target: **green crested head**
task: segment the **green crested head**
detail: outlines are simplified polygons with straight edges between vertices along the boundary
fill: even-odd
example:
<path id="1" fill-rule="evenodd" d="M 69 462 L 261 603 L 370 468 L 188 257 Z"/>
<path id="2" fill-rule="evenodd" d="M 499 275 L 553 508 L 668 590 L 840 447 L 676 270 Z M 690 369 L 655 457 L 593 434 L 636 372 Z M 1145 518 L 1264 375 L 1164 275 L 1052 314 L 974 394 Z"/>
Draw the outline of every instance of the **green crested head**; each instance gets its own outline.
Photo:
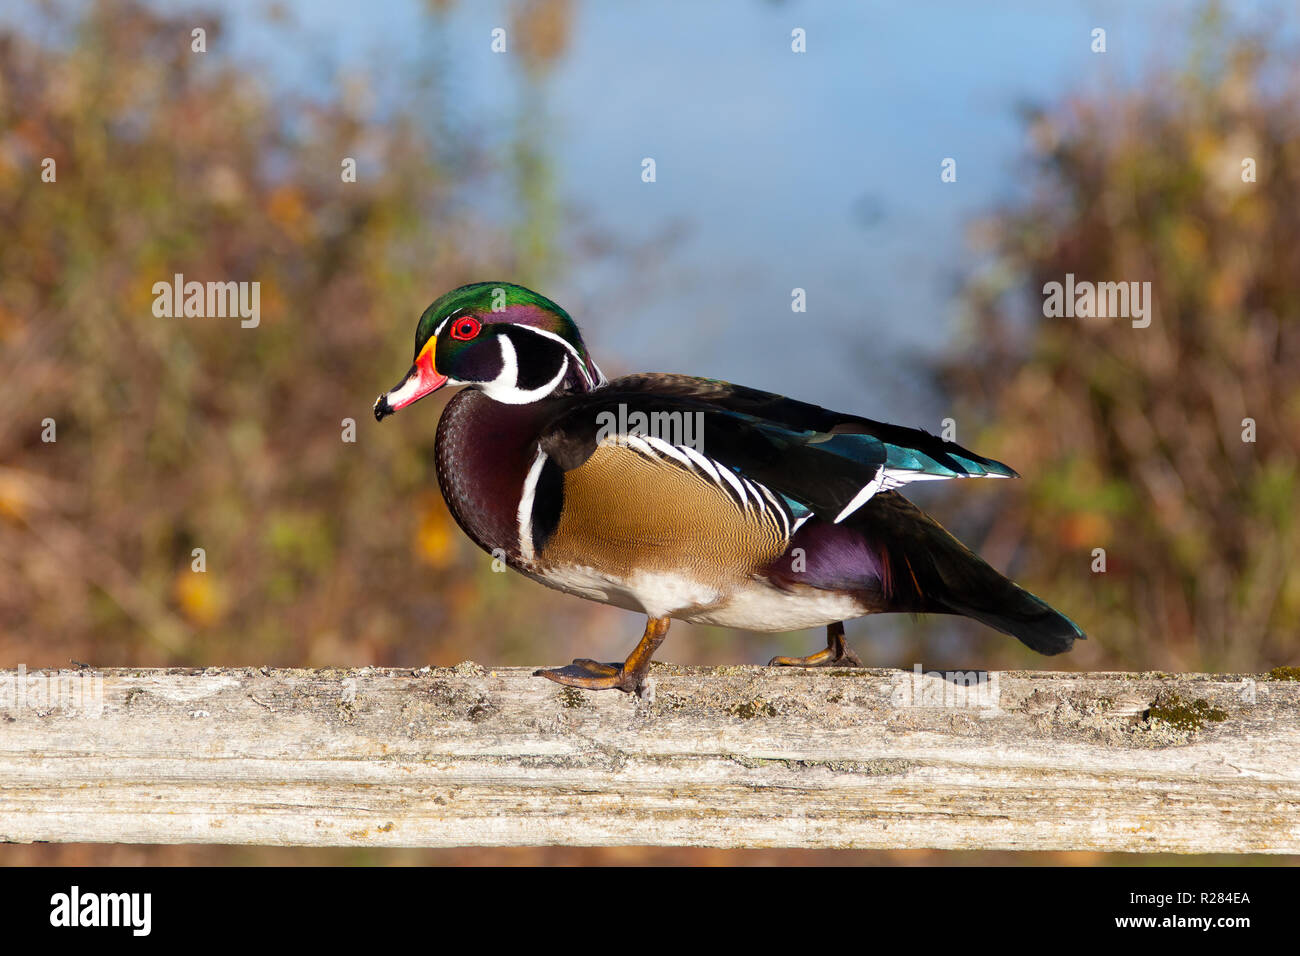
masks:
<path id="1" fill-rule="evenodd" d="M 588 391 L 602 386 L 606 379 L 587 353 L 579 329 L 567 313 L 551 300 L 522 286 L 503 282 L 483 282 L 462 286 L 441 296 L 424 311 L 417 325 L 413 366 L 400 384 L 375 402 L 375 413 L 378 420 L 446 384 L 479 386 L 490 398 L 509 404 L 523 404 L 541 400 L 558 391 Z"/>
<path id="2" fill-rule="evenodd" d="M 428 340 L 452 316 L 463 314 L 476 316 L 482 322 L 506 322 L 543 329 L 558 335 L 580 346 L 582 341 L 578 328 L 566 311 L 549 299 L 525 287 L 505 282 L 481 282 L 463 286 L 446 293 L 426 308 L 417 325 L 414 355 L 417 356 Z"/>

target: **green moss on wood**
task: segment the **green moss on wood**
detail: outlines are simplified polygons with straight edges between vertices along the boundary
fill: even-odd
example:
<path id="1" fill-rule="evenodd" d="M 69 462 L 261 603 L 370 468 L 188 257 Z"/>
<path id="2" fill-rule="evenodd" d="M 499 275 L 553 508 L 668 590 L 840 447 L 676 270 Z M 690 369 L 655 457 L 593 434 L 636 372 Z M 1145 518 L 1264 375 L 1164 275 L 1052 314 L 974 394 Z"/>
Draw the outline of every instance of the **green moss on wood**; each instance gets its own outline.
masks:
<path id="1" fill-rule="evenodd" d="M 1190 703 L 1185 702 L 1175 691 L 1160 695 L 1148 711 L 1148 717 L 1162 720 L 1179 730 L 1190 732 L 1197 732 L 1208 722 L 1220 722 L 1226 720 L 1229 716 L 1226 711 L 1209 705 L 1206 700 L 1199 698 Z"/>

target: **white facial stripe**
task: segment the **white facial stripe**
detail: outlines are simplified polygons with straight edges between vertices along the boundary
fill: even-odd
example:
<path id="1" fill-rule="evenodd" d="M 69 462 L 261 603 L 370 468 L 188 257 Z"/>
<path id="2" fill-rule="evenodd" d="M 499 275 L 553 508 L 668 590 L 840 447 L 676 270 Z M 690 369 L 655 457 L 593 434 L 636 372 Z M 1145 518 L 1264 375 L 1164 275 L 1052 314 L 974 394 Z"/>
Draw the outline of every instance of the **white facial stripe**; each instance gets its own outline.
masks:
<path id="1" fill-rule="evenodd" d="M 563 360 L 558 373 L 551 381 L 536 389 L 526 390 L 518 388 L 518 360 L 515 348 L 507 334 L 501 334 L 496 337 L 500 345 L 502 364 L 502 370 L 494 381 L 482 384 L 483 391 L 493 400 L 506 404 L 527 404 L 538 401 L 553 392 L 567 374 L 569 361 L 567 355 Z"/>
<path id="2" fill-rule="evenodd" d="M 546 460 L 546 454 L 539 448 L 525 480 L 517 512 L 517 520 L 520 554 L 525 562 L 532 562 L 534 555 L 531 528 L 531 520 L 536 490 L 542 469 Z"/>
<path id="3" fill-rule="evenodd" d="M 464 312 L 465 308 L 463 306 L 455 309 L 445 317 L 442 321 L 436 328 L 433 333 L 434 337 L 441 335 L 447 324 Z"/>
<path id="4" fill-rule="evenodd" d="M 594 362 L 583 358 L 576 348 L 567 340 L 552 331 L 521 324 L 510 324 L 512 328 L 522 329 L 555 341 L 562 345 L 570 355 L 576 367 L 589 388 L 598 388 L 608 384 L 604 374 Z M 464 309 L 457 309 L 444 318 L 432 333 L 434 337 L 440 336 L 447 325 L 461 313 Z M 520 400 L 512 402 L 506 399 L 497 399 L 509 403 L 523 404 L 537 399 Z M 500 386 L 507 384 L 500 375 L 494 385 Z M 595 371 L 594 379 L 588 365 Z M 507 336 L 501 335 L 500 339 L 505 340 Z M 509 346 L 513 352 L 513 343 Z M 567 363 L 564 370 L 567 372 Z M 452 384 L 461 384 L 453 381 Z M 509 384 L 513 385 L 513 379 Z"/>
<path id="5" fill-rule="evenodd" d="M 567 340 L 561 336 L 548 330 L 526 325 L 517 325 L 516 327 L 555 341 L 562 345 L 571 355 L 577 368 L 589 387 L 595 387 L 597 383 L 587 369 L 582 357 L 575 347 Z M 600 384 L 605 384 L 603 374 L 600 377 Z"/>

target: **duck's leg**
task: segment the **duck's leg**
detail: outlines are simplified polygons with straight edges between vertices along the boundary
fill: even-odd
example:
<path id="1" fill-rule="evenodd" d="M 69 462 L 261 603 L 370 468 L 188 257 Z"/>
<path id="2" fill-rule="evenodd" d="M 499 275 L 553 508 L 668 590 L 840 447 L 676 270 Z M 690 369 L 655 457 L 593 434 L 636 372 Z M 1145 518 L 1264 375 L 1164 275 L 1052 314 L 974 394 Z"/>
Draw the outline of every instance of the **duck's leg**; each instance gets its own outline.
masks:
<path id="1" fill-rule="evenodd" d="M 650 617 L 647 622 L 644 634 L 637 646 L 622 665 L 601 663 L 588 659 L 574 660 L 571 665 L 559 668 L 535 671 L 533 676 L 541 676 L 561 684 L 592 690 L 617 689 L 631 693 L 639 690 L 653 655 L 666 636 L 671 620 L 666 617 L 658 618 Z"/>
<path id="2" fill-rule="evenodd" d="M 814 667 L 842 666 L 863 667 L 864 665 L 854 651 L 846 645 L 844 625 L 841 621 L 827 625 L 827 648 L 808 656 L 800 658 L 777 656 L 770 661 L 768 666 L 791 666 Z"/>

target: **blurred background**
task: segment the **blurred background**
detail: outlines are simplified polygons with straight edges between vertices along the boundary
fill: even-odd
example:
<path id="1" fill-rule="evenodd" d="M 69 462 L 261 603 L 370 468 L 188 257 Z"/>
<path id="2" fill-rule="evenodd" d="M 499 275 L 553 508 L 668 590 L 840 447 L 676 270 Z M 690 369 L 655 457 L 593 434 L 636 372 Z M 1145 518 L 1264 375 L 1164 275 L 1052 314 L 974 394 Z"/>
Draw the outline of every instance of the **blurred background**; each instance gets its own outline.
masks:
<path id="1" fill-rule="evenodd" d="M 434 480 L 433 439 L 442 396 L 378 427 L 369 404 L 407 369 L 416 318 L 444 290 L 487 278 L 525 283 L 566 307 L 606 372 L 671 371 L 717 377 L 937 433 L 951 417 L 958 442 L 1019 469 L 1023 481 L 922 488 L 911 496 L 987 559 L 1079 622 L 1091 639 L 1049 663 L 1003 635 L 960 620 L 881 616 L 849 623 L 848 637 L 868 665 L 1259 672 L 1299 662 L 1300 532 L 1295 515 L 1300 451 L 1300 21 L 1289 3 L 1000 3 L 997 12 L 955 2 L 901 7 L 738 0 L 706 5 L 527 0 L 52 2 L 17 3 L 0 14 L 0 666 L 447 666 L 466 659 L 507 666 L 624 657 L 644 621 L 498 573 L 450 520 Z M 992 861 L 998 854 L 810 854 L 579 850 L 375 853 L 194 848 L 0 847 L 0 862 Z M 1043 319 L 1041 287 L 1072 272 L 1081 280 L 1152 282 L 1155 321 Z M 660 657 L 680 663 L 755 663 L 820 647 L 821 634 L 757 635 L 677 624 Z M 193 281 L 260 281 L 262 319 L 154 317 L 152 285 L 178 273 Z M 793 288 L 806 290 L 808 313 L 791 314 Z M 940 182 L 941 161 L 956 159 L 957 182 Z M 791 52 L 793 28 L 806 30 L 807 53 Z M 1257 182 L 1242 182 L 1242 159 L 1255 159 Z M 340 180 L 343 159 L 356 159 L 356 182 Z M 191 571 L 193 548 L 205 550 L 206 572 Z M 194 28 L 205 29 L 206 53 L 192 52 Z"/>

